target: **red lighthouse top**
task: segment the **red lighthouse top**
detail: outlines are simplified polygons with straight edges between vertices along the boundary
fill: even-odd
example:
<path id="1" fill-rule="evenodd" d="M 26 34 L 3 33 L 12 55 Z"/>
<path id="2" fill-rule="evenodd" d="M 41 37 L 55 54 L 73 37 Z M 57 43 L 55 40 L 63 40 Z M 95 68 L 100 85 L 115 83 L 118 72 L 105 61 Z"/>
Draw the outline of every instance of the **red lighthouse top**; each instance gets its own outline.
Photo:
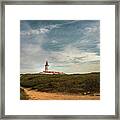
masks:
<path id="1" fill-rule="evenodd" d="M 48 63 L 48 62 L 47 60 L 45 66 L 49 66 Z"/>

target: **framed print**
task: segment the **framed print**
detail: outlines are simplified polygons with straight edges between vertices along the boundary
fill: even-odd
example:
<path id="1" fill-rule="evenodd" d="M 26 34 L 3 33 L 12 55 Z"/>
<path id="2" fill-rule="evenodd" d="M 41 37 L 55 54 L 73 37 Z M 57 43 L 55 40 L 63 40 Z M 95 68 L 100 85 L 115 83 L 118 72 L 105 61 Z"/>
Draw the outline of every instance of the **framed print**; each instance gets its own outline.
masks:
<path id="1" fill-rule="evenodd" d="M 79 1 L 11 1 L 3 1 L 1 4 L 2 13 L 1 11 L 1 54 L 1 115 L 1 119 L 119 119 L 119 8 L 120 6 L 118 1 L 109 0 L 111 1 L 83 1 L 79 0 Z"/>

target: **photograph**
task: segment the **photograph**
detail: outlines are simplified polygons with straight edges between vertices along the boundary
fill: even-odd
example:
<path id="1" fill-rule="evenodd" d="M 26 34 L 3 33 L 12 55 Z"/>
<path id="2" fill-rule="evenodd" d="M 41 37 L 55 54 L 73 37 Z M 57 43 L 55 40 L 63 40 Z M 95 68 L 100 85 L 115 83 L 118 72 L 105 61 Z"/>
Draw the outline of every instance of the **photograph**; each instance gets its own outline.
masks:
<path id="1" fill-rule="evenodd" d="M 20 23 L 20 100 L 100 100 L 100 20 L 21 20 Z"/>
<path id="2" fill-rule="evenodd" d="M 76 1 L 50 1 L 3 1 L 1 4 L 1 19 L 1 59 L 1 74 L 1 94 L 0 98 L 1 104 L 1 118 L 6 119 L 79 119 L 119 119 L 119 71 L 119 15 L 120 5 L 118 1 L 111 0 L 95 1 L 80 0 Z"/>

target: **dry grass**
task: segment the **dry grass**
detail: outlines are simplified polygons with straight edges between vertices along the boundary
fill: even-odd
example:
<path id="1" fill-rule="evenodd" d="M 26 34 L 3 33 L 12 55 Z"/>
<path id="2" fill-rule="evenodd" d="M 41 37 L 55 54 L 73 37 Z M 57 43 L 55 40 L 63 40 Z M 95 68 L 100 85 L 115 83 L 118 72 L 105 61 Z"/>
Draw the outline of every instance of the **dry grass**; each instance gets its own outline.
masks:
<path id="1" fill-rule="evenodd" d="M 96 96 L 84 95 L 70 95 L 59 93 L 52 93 L 40 92 L 33 90 L 28 89 L 30 88 L 26 89 L 28 88 L 24 88 L 25 93 L 29 96 L 29 100 L 100 100 L 100 96 Z"/>

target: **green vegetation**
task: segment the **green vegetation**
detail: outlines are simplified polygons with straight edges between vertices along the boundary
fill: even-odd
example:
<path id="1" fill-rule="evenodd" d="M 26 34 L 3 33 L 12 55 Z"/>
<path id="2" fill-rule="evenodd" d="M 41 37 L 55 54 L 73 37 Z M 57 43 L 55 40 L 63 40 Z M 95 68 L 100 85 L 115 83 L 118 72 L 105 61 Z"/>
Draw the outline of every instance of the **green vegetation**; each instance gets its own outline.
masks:
<path id="1" fill-rule="evenodd" d="M 37 91 L 46 92 L 59 92 L 73 94 L 90 94 L 99 93 L 100 91 L 100 73 L 90 73 L 86 74 L 71 74 L 55 75 L 39 74 L 22 74 L 20 78 L 20 83 L 21 87 L 29 88 L 39 90 Z"/>
<path id="2" fill-rule="evenodd" d="M 20 88 L 20 99 L 23 100 L 28 100 L 29 98 L 26 94 L 23 88 Z"/>

